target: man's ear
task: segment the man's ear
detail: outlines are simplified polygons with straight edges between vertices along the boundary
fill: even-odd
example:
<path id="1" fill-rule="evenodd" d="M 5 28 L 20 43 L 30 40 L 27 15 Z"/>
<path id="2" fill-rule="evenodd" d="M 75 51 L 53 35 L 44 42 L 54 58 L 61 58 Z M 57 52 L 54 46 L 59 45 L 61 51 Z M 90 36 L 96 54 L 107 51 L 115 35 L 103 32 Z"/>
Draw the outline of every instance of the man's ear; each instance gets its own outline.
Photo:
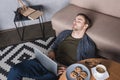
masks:
<path id="1" fill-rule="evenodd" d="M 88 24 L 84 24 L 86 25 L 83 27 L 87 29 L 88 28 Z"/>

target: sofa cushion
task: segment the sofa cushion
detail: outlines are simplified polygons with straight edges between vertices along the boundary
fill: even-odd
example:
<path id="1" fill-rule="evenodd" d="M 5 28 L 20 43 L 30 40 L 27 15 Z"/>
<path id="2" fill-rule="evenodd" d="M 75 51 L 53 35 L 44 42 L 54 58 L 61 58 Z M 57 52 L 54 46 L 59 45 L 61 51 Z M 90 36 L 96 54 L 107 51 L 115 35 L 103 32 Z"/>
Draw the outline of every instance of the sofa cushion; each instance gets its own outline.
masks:
<path id="1" fill-rule="evenodd" d="M 118 17 L 120 17 L 120 7 L 119 3 L 120 5 L 120 0 L 70 0 L 70 3 L 78 6 L 81 7 L 93 10 L 103 13 Z"/>
<path id="2" fill-rule="evenodd" d="M 88 29 L 87 33 L 93 40 L 96 44 L 98 49 L 103 52 L 105 53 L 105 52 L 109 54 L 113 54 L 120 55 L 120 37 L 119 33 L 120 29 L 120 18 L 118 18 L 111 16 L 107 15 L 97 12 L 83 8 L 70 4 L 71 5 L 69 5 L 55 14 L 52 19 L 53 30 L 54 28 L 55 30 L 57 35 L 62 31 L 66 29 L 71 29 L 72 27 L 72 22 L 74 19 L 77 13 L 84 13 L 88 15 L 92 20 L 93 22 L 93 26 L 89 29 Z"/>

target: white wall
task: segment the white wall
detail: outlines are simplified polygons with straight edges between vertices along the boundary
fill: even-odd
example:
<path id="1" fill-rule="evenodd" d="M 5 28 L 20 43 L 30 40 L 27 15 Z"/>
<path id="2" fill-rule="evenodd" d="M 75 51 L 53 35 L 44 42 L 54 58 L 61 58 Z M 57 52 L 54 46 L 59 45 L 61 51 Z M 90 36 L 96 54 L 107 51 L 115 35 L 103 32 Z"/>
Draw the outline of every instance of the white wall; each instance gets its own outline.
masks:
<path id="1" fill-rule="evenodd" d="M 4 30 L 8 29 L 15 28 L 15 26 L 13 22 L 15 14 L 14 15 L 14 11 L 16 11 L 16 9 L 21 5 L 19 5 L 17 0 L 0 0 L 0 30 Z M 27 1 L 27 5 L 26 3 L 27 6 L 29 2 L 29 5 L 43 5 L 44 7 L 44 22 L 52 20 L 51 19 L 51 18 L 55 12 L 56 12 L 67 5 L 69 2 L 69 0 L 23 0 L 25 4 Z M 30 20 L 24 23 L 27 25 L 34 24 L 38 23 L 38 19 L 37 21 L 30 21 Z"/>

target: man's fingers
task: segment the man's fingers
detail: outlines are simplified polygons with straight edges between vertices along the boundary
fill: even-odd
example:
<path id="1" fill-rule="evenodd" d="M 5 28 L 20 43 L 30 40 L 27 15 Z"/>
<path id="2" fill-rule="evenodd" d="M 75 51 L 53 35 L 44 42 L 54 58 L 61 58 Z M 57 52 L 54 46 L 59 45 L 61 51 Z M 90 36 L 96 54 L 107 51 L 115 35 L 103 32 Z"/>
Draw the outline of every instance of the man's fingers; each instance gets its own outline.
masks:
<path id="1" fill-rule="evenodd" d="M 65 70 L 58 70 L 58 75 L 62 74 Z"/>

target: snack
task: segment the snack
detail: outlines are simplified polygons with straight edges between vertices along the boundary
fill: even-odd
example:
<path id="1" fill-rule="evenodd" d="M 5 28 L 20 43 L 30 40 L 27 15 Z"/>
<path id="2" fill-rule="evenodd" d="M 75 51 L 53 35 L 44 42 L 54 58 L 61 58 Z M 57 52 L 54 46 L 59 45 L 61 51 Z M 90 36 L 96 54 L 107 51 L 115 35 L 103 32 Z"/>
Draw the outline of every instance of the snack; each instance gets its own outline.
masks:
<path id="1" fill-rule="evenodd" d="M 79 74 L 82 70 L 83 69 L 79 66 L 76 66 L 74 71 L 78 73 Z"/>
<path id="2" fill-rule="evenodd" d="M 87 73 L 88 72 L 83 71 L 81 67 L 78 66 L 76 67 L 75 68 L 70 74 L 70 77 L 78 80 L 83 80 L 88 76 Z"/>
<path id="3" fill-rule="evenodd" d="M 80 74 L 80 76 L 84 79 L 88 76 L 86 72 L 85 71 L 81 71 Z"/>
<path id="4" fill-rule="evenodd" d="M 90 74 L 89 70 L 85 65 L 81 64 L 73 64 L 69 66 L 66 70 L 66 76 L 67 80 L 90 80 Z"/>
<path id="5" fill-rule="evenodd" d="M 77 80 L 84 80 L 80 75 L 78 78 L 77 76 Z"/>
<path id="6" fill-rule="evenodd" d="M 70 73 L 70 77 L 73 78 L 77 78 L 78 75 L 77 72 L 73 71 Z"/>

